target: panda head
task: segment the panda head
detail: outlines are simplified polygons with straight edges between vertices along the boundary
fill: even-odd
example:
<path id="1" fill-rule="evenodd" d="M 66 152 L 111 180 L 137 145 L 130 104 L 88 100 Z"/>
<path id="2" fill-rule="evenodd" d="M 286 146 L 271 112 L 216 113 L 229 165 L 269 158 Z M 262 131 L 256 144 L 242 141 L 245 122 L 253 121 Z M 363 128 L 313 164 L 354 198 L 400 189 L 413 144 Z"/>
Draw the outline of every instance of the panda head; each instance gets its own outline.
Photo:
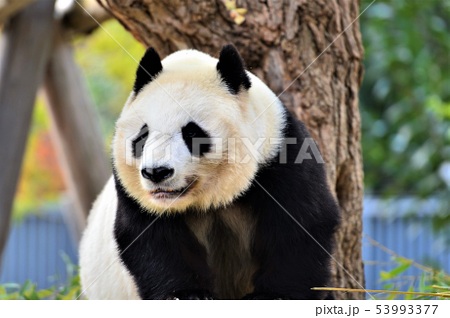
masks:
<path id="1" fill-rule="evenodd" d="M 218 59 L 194 50 L 184 50 L 171 54 L 162 61 L 154 49 L 148 49 L 139 65 L 133 90 L 117 122 L 113 146 L 113 159 L 115 176 L 130 196 L 149 212 L 158 213 L 182 212 L 189 208 L 204 210 L 228 204 L 250 186 L 260 164 L 270 157 L 274 147 L 263 142 L 255 153 L 250 145 L 254 145 L 271 124 L 252 123 L 259 110 L 270 102 L 257 100 L 267 94 L 268 88 L 262 92 L 255 91 L 258 98 L 252 98 L 250 93 L 256 80 L 256 85 L 265 85 L 245 70 L 242 59 L 234 47 L 230 45 L 223 48 Z"/>

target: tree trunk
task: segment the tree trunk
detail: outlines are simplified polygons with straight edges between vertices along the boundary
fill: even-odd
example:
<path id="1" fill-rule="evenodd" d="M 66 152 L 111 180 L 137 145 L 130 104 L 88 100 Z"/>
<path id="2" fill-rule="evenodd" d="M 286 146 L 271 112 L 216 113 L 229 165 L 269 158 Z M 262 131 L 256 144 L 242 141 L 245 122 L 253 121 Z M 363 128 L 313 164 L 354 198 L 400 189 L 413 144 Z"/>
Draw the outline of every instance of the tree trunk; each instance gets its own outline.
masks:
<path id="1" fill-rule="evenodd" d="M 340 204 L 343 216 L 343 223 L 337 235 L 338 245 L 335 252 L 334 285 L 338 287 L 360 288 L 365 284 L 361 253 L 363 177 L 360 138 L 360 117 L 358 107 L 358 92 L 362 77 L 362 60 L 363 52 L 358 20 L 359 0 L 309 0 L 259 1 L 241 0 L 237 6 L 248 9 L 245 22 L 239 25 L 234 22 L 222 1 L 154 0 L 97 0 L 141 42 L 148 46 L 153 46 L 163 56 L 180 49 L 195 48 L 217 56 L 223 44 L 234 43 L 242 55 L 251 71 L 261 78 L 277 93 L 288 108 L 300 119 L 305 122 L 313 136 L 318 142 L 327 165 L 329 183 Z M 358 294 L 336 294 L 336 298 L 358 299 L 365 296 Z"/>

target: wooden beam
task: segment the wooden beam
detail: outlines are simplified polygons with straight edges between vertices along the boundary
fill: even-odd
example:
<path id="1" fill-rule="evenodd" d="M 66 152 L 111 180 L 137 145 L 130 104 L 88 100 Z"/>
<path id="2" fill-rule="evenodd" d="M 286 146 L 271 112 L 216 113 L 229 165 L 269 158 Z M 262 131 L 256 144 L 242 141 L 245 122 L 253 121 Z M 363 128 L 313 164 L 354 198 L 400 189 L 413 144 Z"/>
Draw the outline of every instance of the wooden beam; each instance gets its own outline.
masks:
<path id="1" fill-rule="evenodd" d="M 9 18 L 22 9 L 36 0 L 0 0 L 0 24 L 4 23 Z"/>
<path id="2" fill-rule="evenodd" d="M 79 217 L 77 219 L 78 227 L 82 229 L 93 202 L 103 187 L 111 173 L 109 167 L 104 144 L 100 131 L 97 118 L 80 70 L 75 63 L 72 46 L 60 36 L 57 40 L 48 65 L 45 80 L 45 91 L 52 120 L 53 129 L 58 155 L 62 164 L 65 177 L 74 196 Z"/>
<path id="3" fill-rule="evenodd" d="M 94 0 L 89 1 L 80 1 L 80 3 L 75 3 L 73 7 L 64 17 L 62 22 L 64 27 L 66 30 L 74 33 L 89 34 L 95 30 L 100 24 L 111 18 L 111 15 L 101 6 Z"/>
<path id="4" fill-rule="evenodd" d="M 37 1 L 29 6 L 12 18 L 4 30 L 0 61 L 0 163 L 3 168 L 0 174 L 0 257 L 7 239 L 13 201 L 19 176 L 37 90 L 42 80 L 53 40 L 53 19 L 54 1 Z"/>

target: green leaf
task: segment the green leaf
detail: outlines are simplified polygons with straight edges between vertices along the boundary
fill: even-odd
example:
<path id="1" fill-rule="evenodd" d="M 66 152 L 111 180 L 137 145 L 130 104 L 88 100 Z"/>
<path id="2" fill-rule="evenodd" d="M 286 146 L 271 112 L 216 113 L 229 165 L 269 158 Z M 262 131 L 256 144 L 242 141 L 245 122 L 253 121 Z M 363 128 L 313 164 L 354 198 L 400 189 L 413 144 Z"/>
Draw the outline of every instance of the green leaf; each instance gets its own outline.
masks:
<path id="1" fill-rule="evenodd" d="M 54 290 L 49 289 L 45 289 L 43 290 L 39 290 L 37 293 L 37 297 L 40 299 L 48 299 L 49 297 L 54 295 Z"/>
<path id="2" fill-rule="evenodd" d="M 411 266 L 412 262 L 411 260 L 407 260 L 403 259 L 399 262 L 402 263 L 397 267 L 388 272 L 382 271 L 380 274 L 382 281 L 384 281 L 392 279 L 397 277 L 404 272 Z"/>
<path id="3" fill-rule="evenodd" d="M 410 295 L 405 295 L 405 300 L 412 300 L 414 299 L 414 295 L 408 294 Z M 414 290 L 413 286 L 410 286 L 407 291 L 410 292 L 414 292 Z"/>
<path id="4" fill-rule="evenodd" d="M 63 300 L 74 300 L 78 297 L 77 296 L 78 289 L 75 289 L 75 288 L 71 290 L 66 294 L 68 295 L 62 295 L 60 299 Z"/>
<path id="5" fill-rule="evenodd" d="M 22 286 L 19 291 L 19 293 L 23 295 L 24 293 L 32 287 L 32 285 L 31 281 L 27 280 Z"/>

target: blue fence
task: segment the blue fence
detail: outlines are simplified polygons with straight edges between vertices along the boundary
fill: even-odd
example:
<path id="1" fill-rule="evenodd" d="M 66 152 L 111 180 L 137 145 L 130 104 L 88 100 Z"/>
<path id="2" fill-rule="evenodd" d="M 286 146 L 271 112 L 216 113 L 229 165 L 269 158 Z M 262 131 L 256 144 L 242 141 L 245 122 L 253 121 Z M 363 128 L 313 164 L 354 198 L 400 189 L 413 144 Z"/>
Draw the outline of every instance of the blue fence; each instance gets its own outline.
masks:
<path id="1" fill-rule="evenodd" d="M 413 284 L 417 286 L 420 282 L 422 270 L 412 266 L 394 281 L 384 282 L 380 280 L 380 271 L 388 272 L 399 265 L 394 260 L 397 255 L 413 260 L 418 263 L 430 267 L 441 268 L 450 273 L 450 230 L 433 231 L 432 225 L 433 217 L 437 215 L 450 215 L 450 207 L 439 200 L 419 200 L 410 198 L 391 200 L 382 200 L 374 198 L 366 197 L 364 201 L 363 228 L 363 258 L 365 267 L 366 289 L 383 289 L 387 283 L 392 284 L 399 289 L 404 290 Z"/>
<path id="2" fill-rule="evenodd" d="M 37 215 L 27 216 L 22 222 L 13 224 L 3 257 L 0 275 L 0 283 L 18 283 L 22 284 L 28 280 L 37 284 L 39 288 L 46 288 L 55 285 L 60 285 L 65 283 L 67 279 L 66 261 L 76 264 L 78 260 L 77 253 L 77 245 L 71 237 L 67 226 L 61 213 L 57 211 L 52 211 Z"/>
<path id="3" fill-rule="evenodd" d="M 434 200 L 420 201 L 409 199 L 386 201 L 368 197 L 364 202 L 363 225 L 364 229 L 363 246 L 363 258 L 365 265 L 366 287 L 372 289 L 383 288 L 385 283 L 380 281 L 380 271 L 388 271 L 396 266 L 392 253 L 412 259 L 421 264 L 438 266 L 450 273 L 450 266 L 449 231 L 437 233 L 432 231 L 431 223 L 433 214 L 442 213 L 449 215 L 450 211 Z M 62 257 L 65 253 L 74 264 L 78 262 L 77 249 L 77 244 L 73 239 L 61 213 L 57 211 L 46 212 L 41 216 L 29 216 L 22 222 L 13 225 L 3 259 L 3 263 L 0 269 L 0 284 L 8 282 L 23 283 L 27 280 L 37 283 L 39 288 L 45 288 L 57 284 L 63 284 L 66 280 L 66 265 Z M 413 283 L 418 283 L 420 279 L 420 270 L 412 268 L 401 275 L 400 280 L 394 282 L 398 288 L 405 289 Z"/>

